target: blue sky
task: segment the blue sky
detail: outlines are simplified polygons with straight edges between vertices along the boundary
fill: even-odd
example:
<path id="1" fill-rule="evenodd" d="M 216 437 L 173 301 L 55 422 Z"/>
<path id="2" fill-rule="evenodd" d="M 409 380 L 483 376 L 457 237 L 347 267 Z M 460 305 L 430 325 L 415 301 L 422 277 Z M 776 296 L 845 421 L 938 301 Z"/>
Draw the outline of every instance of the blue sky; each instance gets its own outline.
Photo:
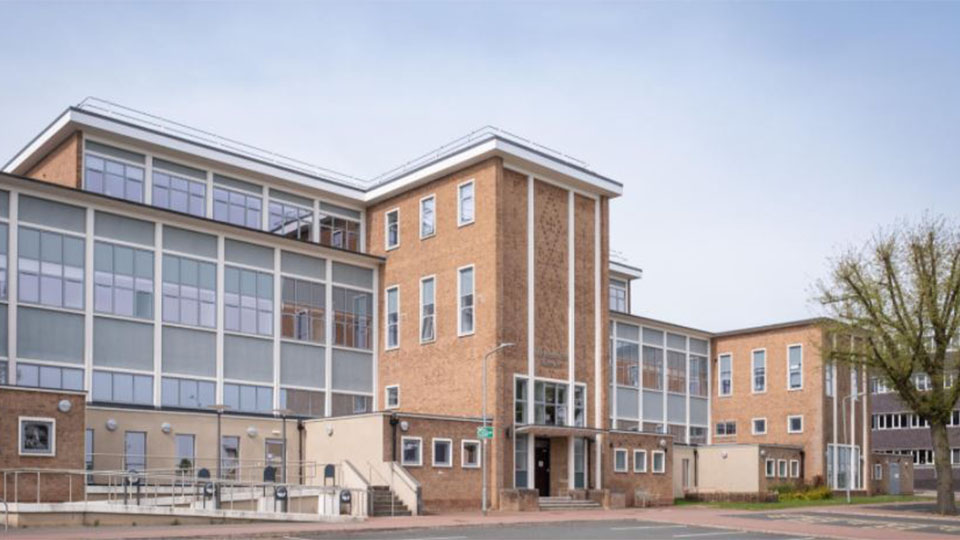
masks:
<path id="1" fill-rule="evenodd" d="M 960 3 L 829 2 L 785 3 L 316 3 L 98 3 L 0 2 L 0 66 L 7 75 L 0 87 L 0 162 L 9 157 L 67 106 L 92 94 L 347 173 L 370 177 L 477 127 L 492 123 L 587 161 L 595 169 L 624 183 L 624 196 L 612 202 L 612 247 L 646 272 L 634 289 L 636 313 L 715 331 L 818 315 L 810 299 L 814 280 L 825 273 L 827 258 L 846 245 L 863 243 L 878 226 L 931 211 L 960 218 Z"/>

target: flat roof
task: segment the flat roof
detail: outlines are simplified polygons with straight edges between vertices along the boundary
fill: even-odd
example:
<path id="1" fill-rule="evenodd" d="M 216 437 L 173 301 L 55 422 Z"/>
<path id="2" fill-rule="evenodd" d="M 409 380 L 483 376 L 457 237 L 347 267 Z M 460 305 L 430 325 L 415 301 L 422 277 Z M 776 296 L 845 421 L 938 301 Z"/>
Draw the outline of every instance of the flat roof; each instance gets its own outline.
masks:
<path id="1" fill-rule="evenodd" d="M 701 337 L 708 339 L 715 335 L 708 331 L 687 326 L 677 324 L 648 317 L 610 310 L 609 313 L 616 318 L 627 319 L 642 325 L 657 326 L 674 330 L 696 334 Z"/>
<path id="2" fill-rule="evenodd" d="M 756 333 L 792 328 L 816 325 L 832 321 L 831 319 L 824 317 L 809 318 L 766 325 L 730 330 L 715 333 L 713 337 L 725 337 L 743 334 Z"/>

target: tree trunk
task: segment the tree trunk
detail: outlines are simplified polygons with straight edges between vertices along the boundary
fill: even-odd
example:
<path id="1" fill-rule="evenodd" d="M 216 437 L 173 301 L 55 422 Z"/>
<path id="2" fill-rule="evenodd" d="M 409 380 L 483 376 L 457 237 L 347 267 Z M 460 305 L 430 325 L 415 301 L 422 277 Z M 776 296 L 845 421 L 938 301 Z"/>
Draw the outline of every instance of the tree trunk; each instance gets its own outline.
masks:
<path id="1" fill-rule="evenodd" d="M 951 453 L 946 425 L 939 422 L 931 422 L 930 430 L 932 435 L 935 464 L 937 495 L 937 509 L 940 514 L 949 515 L 957 514 L 954 497 L 951 460 Z"/>

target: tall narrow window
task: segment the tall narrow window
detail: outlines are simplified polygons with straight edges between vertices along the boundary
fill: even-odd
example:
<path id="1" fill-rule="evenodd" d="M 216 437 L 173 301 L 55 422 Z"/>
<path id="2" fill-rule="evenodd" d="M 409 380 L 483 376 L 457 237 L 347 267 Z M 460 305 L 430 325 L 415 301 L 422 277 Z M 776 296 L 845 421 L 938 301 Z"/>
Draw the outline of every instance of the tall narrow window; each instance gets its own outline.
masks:
<path id="1" fill-rule="evenodd" d="M 386 290 L 386 319 L 385 323 L 386 337 L 386 348 L 396 348 L 399 344 L 399 305 L 400 301 L 399 294 L 399 287 L 395 286 Z"/>
<path id="2" fill-rule="evenodd" d="M 656 390 L 663 390 L 663 349 L 646 345 L 644 345 L 642 350 L 643 358 L 643 387 L 647 389 Z"/>
<path id="3" fill-rule="evenodd" d="M 334 345 L 365 349 L 371 349 L 371 329 L 372 297 L 370 293 L 358 291 L 341 287 L 333 287 L 334 331 Z"/>
<path id="4" fill-rule="evenodd" d="M 434 235 L 436 231 L 435 205 L 436 201 L 435 196 L 431 196 L 421 199 L 420 204 L 420 238 L 426 238 Z"/>
<path id="5" fill-rule="evenodd" d="M 124 459 L 124 467 L 126 471 L 134 471 L 141 472 L 145 470 L 146 466 L 146 440 L 147 436 L 146 432 L 128 431 L 125 434 Z"/>
<path id="6" fill-rule="evenodd" d="M 195 458 L 195 436 L 191 434 L 175 434 L 175 445 L 176 459 L 175 466 L 178 472 L 182 474 L 190 474 L 194 468 Z"/>
<path id="7" fill-rule="evenodd" d="M 826 396 L 831 397 L 834 395 L 835 368 L 834 364 L 830 363 L 824 363 L 824 380 L 825 392 Z"/>
<path id="8" fill-rule="evenodd" d="M 288 277 L 284 277 L 282 281 L 282 312 L 281 316 L 282 336 L 287 338 L 318 343 L 324 343 L 325 297 L 325 288 L 323 284 Z"/>
<path id="9" fill-rule="evenodd" d="M 753 392 L 758 393 L 766 391 L 766 363 L 765 350 L 757 350 L 752 352 Z"/>
<path id="10" fill-rule="evenodd" d="M 620 280 L 611 278 L 609 292 L 610 310 L 625 313 L 629 311 L 627 298 L 629 297 L 627 291 L 628 289 L 627 282 Z"/>
<path id="11" fill-rule="evenodd" d="M 154 256 L 151 251 L 137 249 L 100 242 L 96 242 L 94 257 L 94 307 L 97 312 L 143 318 L 153 319 L 153 292 Z"/>
<path id="12" fill-rule="evenodd" d="M 20 301 L 50 306 L 80 309 L 84 307 L 83 285 L 84 281 L 84 240 L 80 238 L 44 231 L 21 227 L 18 236 L 19 246 L 18 261 L 19 297 Z"/>
<path id="13" fill-rule="evenodd" d="M 465 225 L 473 222 L 475 218 L 475 208 L 474 183 L 472 180 L 459 185 L 458 190 L 458 225 Z"/>
<path id="14" fill-rule="evenodd" d="M 459 284 L 458 309 L 459 313 L 458 326 L 458 332 L 460 336 L 474 333 L 474 270 L 473 266 L 459 269 Z"/>
<path id="15" fill-rule="evenodd" d="M 515 378 L 515 424 L 523 424 L 527 423 L 527 405 L 528 401 L 527 390 L 527 380 L 523 378 Z"/>
<path id="16" fill-rule="evenodd" d="M 421 298 L 420 339 L 422 343 L 430 342 L 435 339 L 435 278 L 429 277 L 421 280 L 421 289 L 420 294 Z"/>
<path id="17" fill-rule="evenodd" d="M 8 236 L 9 232 L 8 225 L 4 223 L 0 223 L 0 300 L 6 300 L 8 295 L 8 261 L 9 241 Z"/>
<path id="18" fill-rule="evenodd" d="M 802 388 L 802 345 L 793 345 L 788 348 L 788 388 L 792 390 Z"/>
<path id="19" fill-rule="evenodd" d="M 732 394 L 733 383 L 732 376 L 732 355 L 728 354 L 719 355 L 719 368 L 718 385 L 719 383 L 718 394 L 721 396 L 728 396 Z"/>
<path id="20" fill-rule="evenodd" d="M 268 273 L 231 267 L 227 266 L 224 272 L 224 328 L 227 330 L 268 336 L 273 334 L 273 276 Z"/>
<path id="21" fill-rule="evenodd" d="M 387 212 L 385 216 L 385 249 L 389 250 L 398 247 L 400 242 L 399 217 L 399 209 L 394 209 Z"/>
<path id="22" fill-rule="evenodd" d="M 237 479 L 239 460 L 239 442 L 240 438 L 237 436 L 221 436 L 220 460 L 221 462 L 220 477 L 226 479 Z"/>

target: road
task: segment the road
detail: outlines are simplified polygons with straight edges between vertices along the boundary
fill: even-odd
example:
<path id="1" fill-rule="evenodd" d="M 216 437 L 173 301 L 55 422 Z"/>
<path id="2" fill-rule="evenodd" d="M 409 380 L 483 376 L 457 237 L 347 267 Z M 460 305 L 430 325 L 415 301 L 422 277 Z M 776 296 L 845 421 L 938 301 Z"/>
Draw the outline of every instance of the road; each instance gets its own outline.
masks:
<path id="1" fill-rule="evenodd" d="M 316 540 L 337 539 L 360 540 L 461 540 L 484 539 L 579 539 L 616 540 L 620 539 L 645 540 L 815 540 L 813 536 L 772 534 L 698 526 L 680 525 L 634 520 L 596 521 L 570 522 L 529 525 L 512 525 L 477 527 L 461 527 L 380 531 L 316 533 L 276 536 L 285 540 Z"/>

